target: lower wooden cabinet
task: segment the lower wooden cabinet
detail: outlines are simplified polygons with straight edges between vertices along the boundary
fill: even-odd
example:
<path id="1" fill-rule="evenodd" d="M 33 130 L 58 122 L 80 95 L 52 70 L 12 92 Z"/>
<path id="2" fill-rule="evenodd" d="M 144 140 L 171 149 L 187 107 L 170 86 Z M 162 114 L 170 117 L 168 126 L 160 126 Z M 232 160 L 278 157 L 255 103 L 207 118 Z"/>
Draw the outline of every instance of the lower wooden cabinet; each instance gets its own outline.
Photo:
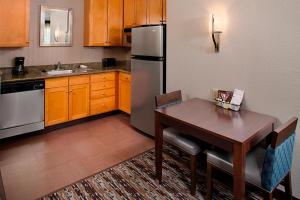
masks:
<path id="1" fill-rule="evenodd" d="M 129 114 L 131 113 L 131 78 L 130 74 L 124 73 L 121 72 L 119 76 L 119 109 Z"/>
<path id="2" fill-rule="evenodd" d="M 46 88 L 45 93 L 45 126 L 49 126 L 66 122 L 68 121 L 68 87 L 60 87 L 56 88 Z"/>
<path id="3" fill-rule="evenodd" d="M 70 86 L 69 91 L 69 120 L 73 120 L 83 118 L 89 116 L 89 101 L 90 97 L 89 93 L 89 84 L 85 84 L 81 85 L 78 85 Z"/>
<path id="4" fill-rule="evenodd" d="M 49 126 L 62 123 L 73 120 L 83 118 L 89 116 L 89 108 L 90 90 L 90 86 L 89 82 L 90 78 L 88 75 L 81 75 L 83 76 L 78 76 L 59 78 L 52 78 L 45 81 L 46 88 L 45 97 L 45 126 Z"/>
<path id="5" fill-rule="evenodd" d="M 83 75 L 68 77 L 46 79 L 45 83 L 46 87 L 45 92 L 45 126 L 50 126 L 94 115 L 105 113 L 119 109 L 130 114 L 131 100 L 131 78 L 130 74 L 119 72 L 110 72 L 106 73 L 87 75 Z"/>
<path id="6" fill-rule="evenodd" d="M 109 112 L 115 110 L 116 110 L 116 105 L 115 96 L 110 96 L 112 97 L 107 97 L 103 98 L 95 99 L 91 101 L 91 115 L 101 114 L 102 113 Z"/>
<path id="7" fill-rule="evenodd" d="M 114 72 L 109 72 L 111 73 L 106 73 L 91 75 L 91 95 L 90 110 L 90 114 L 93 115 L 99 114 L 112 111 L 117 109 L 116 102 L 116 73 Z"/>

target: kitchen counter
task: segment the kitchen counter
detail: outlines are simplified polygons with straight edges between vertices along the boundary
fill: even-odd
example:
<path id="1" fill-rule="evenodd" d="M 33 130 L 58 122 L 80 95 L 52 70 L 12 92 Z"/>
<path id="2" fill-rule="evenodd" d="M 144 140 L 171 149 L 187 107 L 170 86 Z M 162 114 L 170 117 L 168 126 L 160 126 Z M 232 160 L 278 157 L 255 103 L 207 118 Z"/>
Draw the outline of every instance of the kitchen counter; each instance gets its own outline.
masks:
<path id="1" fill-rule="evenodd" d="M 49 71 L 54 69 L 56 67 L 48 65 L 40 66 L 25 67 L 27 71 L 28 72 L 24 75 L 18 75 L 16 76 L 11 74 L 11 68 L 4 68 L 0 69 L 0 79 L 2 83 L 7 82 L 21 81 L 28 80 L 45 79 L 57 77 L 66 77 L 80 75 L 93 74 L 97 73 L 112 72 L 118 71 L 121 72 L 130 73 L 131 71 L 131 67 L 125 62 L 119 62 L 116 66 L 103 68 L 101 63 L 88 63 L 72 64 L 68 64 L 62 65 L 61 69 L 69 69 L 73 70 L 73 73 L 56 75 L 50 75 L 45 71 Z M 86 65 L 89 69 L 83 69 L 79 68 L 80 64 Z"/>

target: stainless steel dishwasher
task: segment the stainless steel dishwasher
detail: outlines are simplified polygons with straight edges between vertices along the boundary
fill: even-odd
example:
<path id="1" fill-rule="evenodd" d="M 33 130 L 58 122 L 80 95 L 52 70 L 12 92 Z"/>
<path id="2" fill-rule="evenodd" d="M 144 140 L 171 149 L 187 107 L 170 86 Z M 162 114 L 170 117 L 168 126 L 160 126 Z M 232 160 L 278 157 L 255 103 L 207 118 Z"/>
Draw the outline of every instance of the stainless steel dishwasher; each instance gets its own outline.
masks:
<path id="1" fill-rule="evenodd" d="M 34 80 L 32 81 L 21 81 L 1 84 L 0 107 L 0 139 L 22 134 L 36 131 L 44 129 L 44 92 L 45 84 L 44 80 Z"/>

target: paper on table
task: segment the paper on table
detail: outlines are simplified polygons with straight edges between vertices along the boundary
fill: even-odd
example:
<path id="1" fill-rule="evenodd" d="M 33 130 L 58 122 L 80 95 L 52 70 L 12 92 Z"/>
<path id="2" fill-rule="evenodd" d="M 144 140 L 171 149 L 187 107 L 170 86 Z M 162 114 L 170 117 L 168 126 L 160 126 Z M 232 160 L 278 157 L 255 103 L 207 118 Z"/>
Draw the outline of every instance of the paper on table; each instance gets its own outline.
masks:
<path id="1" fill-rule="evenodd" d="M 234 88 L 233 96 L 230 103 L 236 105 L 241 105 L 243 99 L 244 93 L 244 91 L 243 90 L 235 89 Z"/>

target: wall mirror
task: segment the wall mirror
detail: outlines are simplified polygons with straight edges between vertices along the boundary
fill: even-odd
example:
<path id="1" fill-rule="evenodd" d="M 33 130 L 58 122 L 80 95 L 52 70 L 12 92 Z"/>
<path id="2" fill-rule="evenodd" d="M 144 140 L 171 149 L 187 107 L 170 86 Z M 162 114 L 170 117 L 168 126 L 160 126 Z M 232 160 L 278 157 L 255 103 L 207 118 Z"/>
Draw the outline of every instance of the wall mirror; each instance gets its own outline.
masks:
<path id="1" fill-rule="evenodd" d="M 72 9 L 60 8 L 54 8 L 45 6 L 41 6 L 40 27 L 40 46 L 72 46 L 72 31 L 73 17 L 73 13 Z"/>

